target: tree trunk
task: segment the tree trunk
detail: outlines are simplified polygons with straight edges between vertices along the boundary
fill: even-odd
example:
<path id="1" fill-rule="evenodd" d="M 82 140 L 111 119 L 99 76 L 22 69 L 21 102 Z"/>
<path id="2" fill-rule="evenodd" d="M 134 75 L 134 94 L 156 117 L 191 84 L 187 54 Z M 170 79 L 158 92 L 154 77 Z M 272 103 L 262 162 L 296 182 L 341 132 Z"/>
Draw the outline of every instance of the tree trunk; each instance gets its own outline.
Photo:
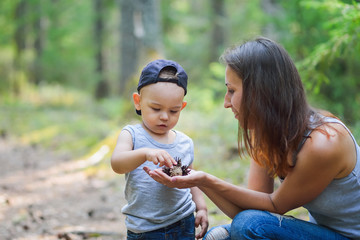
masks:
<path id="1" fill-rule="evenodd" d="M 128 84 L 135 75 L 137 75 L 137 70 L 149 61 L 160 56 L 161 42 L 161 35 L 159 13 L 159 0 L 121 0 L 120 8 L 121 10 L 121 42 L 120 53 L 121 57 L 120 64 L 120 94 L 124 95 L 128 93 L 127 88 L 129 87 Z"/>
<path id="2" fill-rule="evenodd" d="M 15 10 L 15 16 L 14 16 L 16 24 L 16 30 L 15 28 L 14 38 L 16 50 L 16 57 L 15 61 L 22 57 L 21 56 L 26 47 L 26 22 L 27 4 L 26 0 L 20 0 Z"/>
<path id="3" fill-rule="evenodd" d="M 142 46 L 144 50 L 143 54 L 147 62 L 151 58 L 157 57 L 163 48 L 161 41 L 162 32 L 161 29 L 160 22 L 159 1 L 155 0 L 137 0 L 139 9 L 137 12 L 141 13 L 141 17 L 144 33 L 141 39 Z"/>
<path id="4" fill-rule="evenodd" d="M 43 7 L 41 1 L 39 1 L 38 4 L 32 6 L 37 14 L 36 13 L 34 27 L 35 36 L 34 45 L 35 53 L 35 57 L 33 67 L 34 65 L 32 80 L 36 85 L 43 81 L 43 66 L 42 61 L 43 51 L 45 43 L 45 19 L 43 13 Z"/>
<path id="5" fill-rule="evenodd" d="M 134 18 L 134 5 L 133 0 L 121 0 L 120 8 L 121 12 L 120 41 L 121 41 L 120 46 L 120 86 L 119 84 L 120 90 L 121 95 L 125 94 L 126 90 L 126 86 L 132 75 L 136 72 L 138 60 L 138 53 L 137 42 L 138 40 L 135 35 Z"/>
<path id="6" fill-rule="evenodd" d="M 263 10 L 267 15 L 272 16 L 279 16 L 277 15 L 281 14 L 281 10 L 276 0 L 264 0 L 262 1 L 261 2 L 261 6 Z M 279 37 L 275 34 L 277 33 L 276 28 L 272 22 L 270 21 L 265 24 L 264 24 L 262 32 L 264 33 L 264 35 L 272 39 L 276 40 Z"/>
<path id="7" fill-rule="evenodd" d="M 108 83 L 106 79 L 105 68 L 104 45 L 104 40 L 103 42 L 104 34 L 104 22 L 103 18 L 104 14 L 104 9 L 103 0 L 94 0 L 94 9 L 95 15 L 94 30 L 95 48 L 96 72 L 98 76 L 98 82 L 96 87 L 95 96 L 96 99 L 100 99 L 109 96 L 109 90 Z"/>
<path id="8" fill-rule="evenodd" d="M 210 47 L 211 51 L 209 51 L 209 61 L 212 62 L 217 62 L 221 53 L 223 50 L 225 43 L 225 29 L 224 25 L 225 19 L 225 10 L 224 1 L 222 0 L 211 0 L 211 19 L 212 23 L 211 42 L 210 41 L 211 46 Z"/>
<path id="9" fill-rule="evenodd" d="M 15 43 L 15 50 L 14 63 L 13 61 L 14 67 L 14 73 L 10 83 L 12 91 L 17 96 L 20 92 L 21 85 L 21 81 L 19 78 L 25 70 L 25 65 L 23 57 L 24 52 L 26 48 L 27 32 L 27 23 L 26 18 L 28 10 L 28 5 L 26 0 L 20 0 L 17 5 L 15 11 L 14 15 L 14 19 L 16 24 L 15 26 L 15 30 L 13 38 Z"/>

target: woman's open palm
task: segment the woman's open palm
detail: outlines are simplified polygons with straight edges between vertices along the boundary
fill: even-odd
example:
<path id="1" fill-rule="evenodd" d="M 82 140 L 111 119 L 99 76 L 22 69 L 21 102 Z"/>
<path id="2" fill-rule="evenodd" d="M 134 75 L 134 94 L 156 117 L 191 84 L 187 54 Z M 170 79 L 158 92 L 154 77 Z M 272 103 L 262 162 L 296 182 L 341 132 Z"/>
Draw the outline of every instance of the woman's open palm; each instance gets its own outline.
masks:
<path id="1" fill-rule="evenodd" d="M 151 177 L 156 181 L 166 186 L 173 188 L 189 188 L 198 186 L 205 174 L 204 172 L 200 171 L 191 170 L 189 174 L 185 176 L 180 176 L 170 177 L 161 170 L 163 169 L 159 168 L 154 170 L 150 170 L 148 167 L 144 167 L 144 171 Z"/>

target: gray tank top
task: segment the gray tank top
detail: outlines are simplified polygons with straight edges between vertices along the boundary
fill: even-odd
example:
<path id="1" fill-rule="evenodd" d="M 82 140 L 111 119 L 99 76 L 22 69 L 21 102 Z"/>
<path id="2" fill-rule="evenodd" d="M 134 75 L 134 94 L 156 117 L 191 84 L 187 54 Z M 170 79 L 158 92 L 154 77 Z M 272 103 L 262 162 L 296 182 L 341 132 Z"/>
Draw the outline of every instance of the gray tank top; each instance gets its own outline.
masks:
<path id="1" fill-rule="evenodd" d="M 311 222 L 330 228 L 347 237 L 355 239 L 360 239 L 360 148 L 350 130 L 340 121 L 334 118 L 325 117 L 325 122 L 338 123 L 345 127 L 353 139 L 356 151 L 356 165 L 350 174 L 343 178 L 333 180 L 318 197 L 304 206 L 309 212 L 310 223 Z"/>
<path id="2" fill-rule="evenodd" d="M 127 229 L 133 232 L 138 233 L 146 232 L 162 228 L 172 224 L 192 214 L 195 210 L 195 204 L 192 200 L 192 196 L 189 189 L 180 189 L 167 187 L 157 182 L 147 175 L 143 168 L 145 165 L 151 169 L 160 168 L 151 162 L 145 162 L 134 170 L 125 174 L 126 183 L 125 188 L 125 197 L 128 202 L 122 209 L 122 213 L 126 215 L 126 223 Z M 134 149 L 142 148 L 146 147 L 150 148 L 165 149 L 174 158 L 182 158 L 182 165 L 189 165 L 193 162 L 194 152 L 193 141 L 187 136 L 179 131 L 175 131 L 176 135 L 175 141 L 170 144 L 163 144 L 155 141 L 143 128 L 140 124 L 135 125 L 128 125 L 122 129 L 131 132 L 133 140 Z"/>

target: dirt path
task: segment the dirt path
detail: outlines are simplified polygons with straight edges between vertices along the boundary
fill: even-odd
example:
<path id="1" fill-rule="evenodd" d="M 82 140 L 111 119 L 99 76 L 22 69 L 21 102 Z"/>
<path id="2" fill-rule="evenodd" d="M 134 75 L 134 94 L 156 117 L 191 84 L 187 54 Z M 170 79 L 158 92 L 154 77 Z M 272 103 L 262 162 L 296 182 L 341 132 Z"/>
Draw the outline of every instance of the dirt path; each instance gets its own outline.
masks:
<path id="1" fill-rule="evenodd" d="M 125 239 L 124 216 L 119 212 L 124 204 L 123 191 L 123 176 L 117 176 L 108 170 L 91 174 L 83 169 L 83 163 L 72 161 L 70 156 L 57 154 L 37 147 L 25 146 L 0 138 L 0 239 L 4 240 L 37 239 L 63 239 L 67 240 L 84 239 Z M 100 233 L 99 237 L 94 237 L 96 233 Z"/>

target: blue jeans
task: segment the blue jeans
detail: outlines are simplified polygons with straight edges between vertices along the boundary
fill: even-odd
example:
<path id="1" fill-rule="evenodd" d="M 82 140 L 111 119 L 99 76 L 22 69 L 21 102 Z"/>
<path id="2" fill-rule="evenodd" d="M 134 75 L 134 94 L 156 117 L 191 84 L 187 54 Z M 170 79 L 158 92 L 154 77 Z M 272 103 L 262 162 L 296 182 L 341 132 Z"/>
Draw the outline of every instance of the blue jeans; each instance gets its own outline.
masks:
<path id="1" fill-rule="evenodd" d="M 134 233 L 128 230 L 127 233 L 127 239 L 130 240 L 195 240 L 195 218 L 193 214 L 192 214 L 187 217 L 175 223 L 163 228 L 152 231 L 141 233 Z"/>
<path id="2" fill-rule="evenodd" d="M 349 239 L 329 229 L 322 226 L 288 216 L 273 214 L 266 211 L 254 210 L 246 210 L 239 213 L 233 220 L 231 224 L 215 227 L 209 230 L 203 239 L 206 240 L 215 239 L 210 236 L 216 235 L 217 228 L 223 227 L 230 235 L 222 239 L 214 238 L 218 240 L 227 240 L 234 239 L 238 240 L 247 239 L 276 239 L 297 240 L 301 239 L 308 240 L 316 239 L 333 240 L 347 240 Z"/>

